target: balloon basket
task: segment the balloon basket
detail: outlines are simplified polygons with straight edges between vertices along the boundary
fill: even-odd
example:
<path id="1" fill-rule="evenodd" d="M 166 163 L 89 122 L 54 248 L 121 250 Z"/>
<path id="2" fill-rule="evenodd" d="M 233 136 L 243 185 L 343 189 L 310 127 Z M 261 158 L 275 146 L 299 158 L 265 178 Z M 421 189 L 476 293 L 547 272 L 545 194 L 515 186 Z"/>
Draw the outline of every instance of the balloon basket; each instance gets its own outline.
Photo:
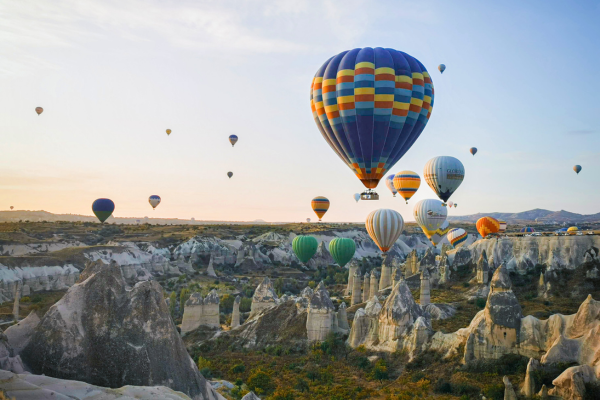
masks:
<path id="1" fill-rule="evenodd" d="M 373 190 L 366 190 L 365 192 L 361 193 L 361 200 L 379 200 L 379 195 Z"/>

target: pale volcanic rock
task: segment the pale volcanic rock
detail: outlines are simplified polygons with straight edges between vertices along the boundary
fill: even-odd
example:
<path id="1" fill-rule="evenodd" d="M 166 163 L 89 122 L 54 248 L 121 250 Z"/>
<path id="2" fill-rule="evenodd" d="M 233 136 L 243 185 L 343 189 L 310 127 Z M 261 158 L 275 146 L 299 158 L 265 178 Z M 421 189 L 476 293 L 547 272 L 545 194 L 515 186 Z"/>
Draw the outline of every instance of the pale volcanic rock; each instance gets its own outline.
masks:
<path id="1" fill-rule="evenodd" d="M 598 372 L 592 367 L 588 365 L 584 365 L 582 366 L 576 366 L 568 368 L 551 383 L 555 386 L 547 392 L 549 395 L 571 400 L 583 400 L 586 395 L 585 383 L 598 383 Z"/>
<path id="2" fill-rule="evenodd" d="M 243 396 L 241 400 L 262 400 L 253 392 L 249 392 L 249 393 L 244 396 Z"/>
<path id="3" fill-rule="evenodd" d="M 382 308 L 377 296 L 373 296 L 367 303 L 365 309 L 361 308 L 355 312 L 354 319 L 347 342 L 351 347 L 355 348 L 367 341 L 377 336 L 378 318 Z"/>
<path id="4" fill-rule="evenodd" d="M 339 307 L 338 310 L 337 314 L 338 320 L 338 325 L 340 329 L 348 331 L 350 328 L 348 323 L 348 319 L 346 309 L 346 303 L 342 302 Z"/>
<path id="5" fill-rule="evenodd" d="M 541 365 L 538 359 L 530 358 L 527 367 L 525 380 L 521 389 L 521 394 L 527 397 L 531 397 L 535 395 L 535 390 L 536 384 L 534 376 L 534 372 L 541 369 Z"/>
<path id="6" fill-rule="evenodd" d="M 13 350 L 15 355 L 18 355 L 29 342 L 34 330 L 40 322 L 40 319 L 34 309 L 26 318 L 11 326 L 4 332 Z"/>
<path id="7" fill-rule="evenodd" d="M 239 326 L 240 324 L 240 313 L 239 306 L 240 308 L 241 299 L 239 295 L 235 298 L 234 302 L 231 321 L 231 329 L 233 329 Z"/>
<path id="8" fill-rule="evenodd" d="M 311 269 L 316 269 L 320 267 L 326 267 L 335 264 L 335 262 L 329 251 L 325 242 L 321 241 L 318 246 L 315 255 L 308 261 L 307 266 Z"/>
<path id="9" fill-rule="evenodd" d="M 323 341 L 329 333 L 334 331 L 334 307 L 323 282 L 320 282 L 309 302 L 306 326 L 307 332 L 308 341 Z"/>
<path id="10" fill-rule="evenodd" d="M 197 369 L 196 365 L 189 355 L 173 323 L 163 295 L 162 287 L 154 281 L 141 282 L 129 289 L 120 268 L 114 263 L 105 266 L 101 261 L 89 264 L 80 276 L 80 282 L 69 289 L 62 299 L 52 306 L 37 325 L 29 342 L 20 354 L 34 373 L 83 381 L 96 385 L 115 388 L 127 385 L 149 386 L 162 385 L 181 391 L 196 399 L 217 399 L 217 395 Z"/>
<path id="11" fill-rule="evenodd" d="M 420 280 L 420 306 L 424 307 L 430 304 L 430 275 L 427 267 L 424 267 L 421 273 Z"/>
<path id="12" fill-rule="evenodd" d="M 366 302 L 369 300 L 370 296 L 369 297 L 370 289 L 371 275 L 368 271 L 364 276 L 363 289 L 362 298 L 362 302 Z"/>
<path id="13" fill-rule="evenodd" d="M 346 295 L 348 295 L 352 294 L 353 286 L 353 280 L 355 272 L 360 269 L 360 265 L 358 261 L 359 260 L 353 259 L 347 264 L 349 272 L 348 279 L 348 284 L 346 290 Z"/>
<path id="14" fill-rule="evenodd" d="M 355 305 L 356 304 L 360 304 L 362 301 L 361 290 L 361 286 L 362 282 L 361 273 L 360 269 L 357 269 L 353 277 L 353 286 L 351 298 L 351 306 Z"/>
<path id="15" fill-rule="evenodd" d="M 514 389 L 510 381 L 507 376 L 503 376 L 503 382 L 505 386 L 504 399 L 505 400 L 517 400 L 517 397 Z"/>
<path id="16" fill-rule="evenodd" d="M 257 287 L 252 298 L 251 311 L 250 317 L 255 315 L 262 310 L 272 307 L 276 305 L 278 300 L 278 297 L 271 281 L 268 277 L 265 277 L 261 283 Z"/>

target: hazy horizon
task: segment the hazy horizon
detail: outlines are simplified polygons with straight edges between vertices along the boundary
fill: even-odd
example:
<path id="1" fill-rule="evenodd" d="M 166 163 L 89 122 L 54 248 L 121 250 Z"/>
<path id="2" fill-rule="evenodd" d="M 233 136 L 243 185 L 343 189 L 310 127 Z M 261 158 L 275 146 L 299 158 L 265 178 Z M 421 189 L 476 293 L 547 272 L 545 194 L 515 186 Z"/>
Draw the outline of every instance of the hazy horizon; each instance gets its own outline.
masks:
<path id="1" fill-rule="evenodd" d="M 400 197 L 393 198 L 383 182 L 377 187 L 382 200 L 355 202 L 352 196 L 365 188 L 328 146 L 314 123 L 309 106 L 309 90 L 312 76 L 328 58 L 344 50 L 368 46 L 393 47 L 419 59 L 432 75 L 436 99 L 429 124 L 417 142 L 389 173 L 410 169 L 422 176 L 423 166 L 432 156 L 447 155 L 459 158 L 466 168 L 465 180 L 451 199 L 460 205 L 449 212 L 449 217 L 484 212 L 518 212 L 538 208 L 590 214 L 598 213 L 595 199 L 600 183 L 600 128 L 597 117 L 600 107 L 595 95 L 600 85 L 595 73 L 600 60 L 593 37 L 600 37 L 600 4 L 590 1 L 571 3 L 552 1 L 481 3 L 362 1 L 237 1 L 233 2 L 89 1 L 61 0 L 50 3 L 25 1 L 0 4 L 0 76 L 5 95 L 0 100 L 0 128 L 4 134 L 4 156 L 0 161 L 0 209 L 43 209 L 53 213 L 91 215 L 92 201 L 105 196 L 116 202 L 115 218 L 136 215 L 158 218 L 235 221 L 291 221 L 318 220 L 309 205 L 313 196 L 327 196 L 332 204 L 322 222 L 363 221 L 371 210 L 392 207 L 412 222 L 412 208 L 420 199 L 437 197 L 424 181 L 407 206 Z M 152 193 L 161 196 L 162 202 L 153 213 L 147 200 Z M 233 149 L 226 137 L 237 134 L 240 140 Z M 580 75 L 584 88 L 579 91 L 572 78 Z M 467 150 L 474 145 L 480 150 L 474 158 Z M 442 76 L 436 68 L 442 62 L 448 67 Z M 573 164 L 583 165 L 579 176 L 572 171 Z M 33 111 L 38 105 L 45 109 L 40 117 Z"/>

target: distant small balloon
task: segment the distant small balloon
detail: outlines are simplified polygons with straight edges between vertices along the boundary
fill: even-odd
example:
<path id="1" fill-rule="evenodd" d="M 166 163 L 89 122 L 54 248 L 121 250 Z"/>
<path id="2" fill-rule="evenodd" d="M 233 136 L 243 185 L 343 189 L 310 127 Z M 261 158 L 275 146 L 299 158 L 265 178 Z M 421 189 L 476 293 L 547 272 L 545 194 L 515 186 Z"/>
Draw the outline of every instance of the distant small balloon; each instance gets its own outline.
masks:
<path id="1" fill-rule="evenodd" d="M 111 216 L 115 208 L 115 204 L 111 199 L 101 198 L 94 201 L 92 205 L 92 209 L 94 213 L 101 223 L 102 223 Z"/>
<path id="2" fill-rule="evenodd" d="M 41 107 L 36 107 L 35 110 L 38 115 L 38 116 L 43 112 L 43 108 Z"/>
<path id="3" fill-rule="evenodd" d="M 448 204 L 448 207 L 453 207 L 454 203 L 451 201 L 450 201 L 446 204 Z"/>
<path id="4" fill-rule="evenodd" d="M 397 191 L 395 187 L 393 182 L 394 180 L 395 174 L 391 174 L 386 177 L 385 182 L 386 185 L 393 195 L 394 198 L 398 192 Z"/>
<path id="5" fill-rule="evenodd" d="M 470 147 L 470 152 L 473 156 L 477 153 L 478 149 L 476 147 L 472 147 L 471 149 Z"/>
<path id="6" fill-rule="evenodd" d="M 234 146 L 238 140 L 238 136 L 236 135 L 230 135 L 229 138 L 229 140 L 232 145 L 233 148 Z"/>
<path id="7" fill-rule="evenodd" d="M 579 165 L 575 165 L 573 168 L 574 172 L 575 171 L 578 175 L 579 173 L 582 169 L 583 168 Z"/>
<path id="8" fill-rule="evenodd" d="M 10 206 L 10 208 L 12 211 L 14 207 L 12 206 Z"/>
<path id="9" fill-rule="evenodd" d="M 168 135 L 170 135 L 172 131 L 170 130 L 172 129 L 166 129 L 167 136 Z"/>
<path id="10" fill-rule="evenodd" d="M 230 179 L 233 175 L 233 173 L 232 172 L 228 172 L 227 175 Z"/>
<path id="11" fill-rule="evenodd" d="M 154 209 L 160 204 L 161 200 L 161 198 L 157 195 L 151 195 L 149 198 L 149 202 L 153 209 Z"/>
<path id="12" fill-rule="evenodd" d="M 456 208 L 457 207 L 457 203 L 454 203 L 454 207 Z"/>
<path id="13" fill-rule="evenodd" d="M 308 217 L 306 220 L 307 223 L 310 223 L 311 221 L 310 217 L 309 219 Z"/>
<path id="14" fill-rule="evenodd" d="M 442 73 L 445 71 L 446 67 L 444 64 L 440 64 L 438 67 L 438 71 L 439 69 L 440 73 L 444 74 Z"/>
<path id="15" fill-rule="evenodd" d="M 357 203 L 360 199 L 361 195 L 359 193 L 355 193 L 353 197 L 354 197 L 354 198 Z"/>

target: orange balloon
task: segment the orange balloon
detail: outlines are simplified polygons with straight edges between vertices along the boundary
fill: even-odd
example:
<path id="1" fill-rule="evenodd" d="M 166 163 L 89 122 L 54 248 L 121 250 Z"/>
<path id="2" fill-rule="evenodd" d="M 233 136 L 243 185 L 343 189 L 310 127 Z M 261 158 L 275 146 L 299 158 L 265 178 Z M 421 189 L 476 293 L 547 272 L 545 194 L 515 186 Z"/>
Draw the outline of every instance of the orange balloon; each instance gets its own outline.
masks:
<path id="1" fill-rule="evenodd" d="M 476 228 L 484 239 L 488 234 L 495 233 L 499 232 L 500 228 L 500 224 L 498 220 L 488 216 L 479 219 L 476 223 Z"/>

